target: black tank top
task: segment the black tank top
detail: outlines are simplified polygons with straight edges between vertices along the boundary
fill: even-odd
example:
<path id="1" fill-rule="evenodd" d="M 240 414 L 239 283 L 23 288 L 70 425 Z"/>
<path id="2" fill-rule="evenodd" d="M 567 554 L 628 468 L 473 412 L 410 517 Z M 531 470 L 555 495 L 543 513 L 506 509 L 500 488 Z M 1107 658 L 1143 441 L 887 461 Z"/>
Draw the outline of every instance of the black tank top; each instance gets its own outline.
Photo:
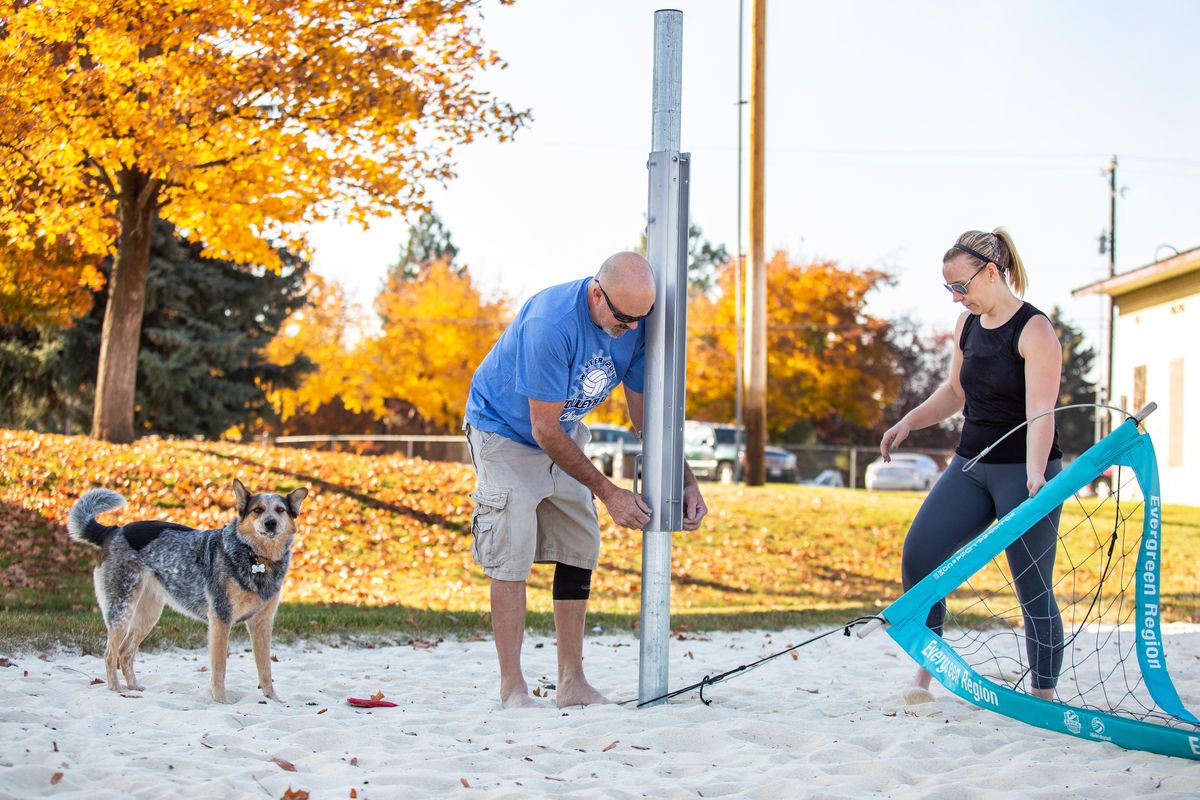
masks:
<path id="1" fill-rule="evenodd" d="M 980 323 L 980 317 L 973 314 L 967 317 L 958 343 L 963 355 L 959 378 L 965 396 L 964 425 L 956 453 L 966 458 L 972 458 L 1013 428 L 1026 420 L 1026 394 L 1025 361 L 1018 348 L 1021 333 L 1029 320 L 1044 313 L 1025 301 L 1012 318 L 996 329 L 986 329 Z M 1027 428 L 1014 433 L 994 448 L 980 461 L 999 464 L 1022 463 L 1026 461 Z M 1062 458 L 1056 429 L 1048 459 Z"/>

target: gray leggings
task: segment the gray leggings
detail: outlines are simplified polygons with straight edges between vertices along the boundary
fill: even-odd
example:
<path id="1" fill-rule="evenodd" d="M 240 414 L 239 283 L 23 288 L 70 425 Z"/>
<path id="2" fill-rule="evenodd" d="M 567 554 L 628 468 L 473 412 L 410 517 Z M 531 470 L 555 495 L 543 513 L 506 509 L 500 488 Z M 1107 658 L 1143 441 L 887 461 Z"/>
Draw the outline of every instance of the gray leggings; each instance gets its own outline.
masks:
<path id="1" fill-rule="evenodd" d="M 956 454 L 921 506 L 907 534 L 902 553 L 902 582 L 906 591 L 938 567 L 958 549 L 1028 497 L 1025 464 L 977 464 L 968 472 L 962 472 L 967 460 Z M 1063 631 L 1060 613 L 1052 590 L 1059 518 L 1062 506 L 1058 506 L 1005 550 L 1024 620 L 1027 650 L 1033 689 L 1054 689 L 1061 668 Z M 932 606 L 926 624 L 940 636 L 945 612 L 944 601 Z M 1061 459 L 1050 461 L 1045 474 L 1047 481 L 1062 471 Z"/>

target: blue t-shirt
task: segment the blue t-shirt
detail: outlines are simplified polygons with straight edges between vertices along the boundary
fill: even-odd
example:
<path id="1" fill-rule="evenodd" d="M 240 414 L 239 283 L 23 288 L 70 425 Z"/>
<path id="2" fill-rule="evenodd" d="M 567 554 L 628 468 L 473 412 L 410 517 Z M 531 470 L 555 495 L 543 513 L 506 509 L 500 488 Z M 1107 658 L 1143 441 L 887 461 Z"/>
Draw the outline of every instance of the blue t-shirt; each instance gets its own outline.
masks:
<path id="1" fill-rule="evenodd" d="M 473 375 L 466 410 L 466 422 L 476 429 L 496 433 L 535 448 L 528 399 L 565 403 L 560 422 L 565 432 L 571 433 L 579 420 L 601 403 L 620 382 L 635 392 L 643 393 L 645 336 L 643 324 L 615 339 L 593 322 L 588 310 L 587 290 L 591 277 L 545 289 L 528 300 Z"/>

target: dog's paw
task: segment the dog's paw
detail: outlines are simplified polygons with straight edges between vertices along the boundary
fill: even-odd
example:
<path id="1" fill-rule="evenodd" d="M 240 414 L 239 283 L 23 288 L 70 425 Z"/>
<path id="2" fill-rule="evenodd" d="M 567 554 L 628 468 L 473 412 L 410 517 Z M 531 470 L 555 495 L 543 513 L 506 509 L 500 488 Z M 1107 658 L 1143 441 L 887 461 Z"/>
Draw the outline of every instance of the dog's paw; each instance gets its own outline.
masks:
<path id="1" fill-rule="evenodd" d="M 130 683 L 128 686 L 128 690 L 133 691 L 144 691 L 145 687 L 141 685 Z"/>
<path id="2" fill-rule="evenodd" d="M 225 692 L 218 692 L 220 693 L 214 691 L 212 696 L 215 703 L 222 704 L 228 704 L 231 702 L 228 698 Z"/>

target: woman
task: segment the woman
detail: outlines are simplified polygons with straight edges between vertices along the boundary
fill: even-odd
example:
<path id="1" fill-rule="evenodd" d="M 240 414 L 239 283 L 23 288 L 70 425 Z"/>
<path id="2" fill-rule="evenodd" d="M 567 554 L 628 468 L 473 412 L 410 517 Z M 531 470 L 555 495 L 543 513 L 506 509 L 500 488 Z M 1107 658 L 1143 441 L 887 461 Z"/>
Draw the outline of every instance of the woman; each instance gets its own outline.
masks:
<path id="1" fill-rule="evenodd" d="M 957 549 L 1036 492 L 1062 468 L 1053 415 L 1038 416 L 1053 409 L 1059 394 L 1062 354 L 1052 323 L 1042 312 L 1021 299 L 1027 285 L 1027 274 L 1008 233 L 998 228 L 993 232 L 967 231 L 943 257 L 945 288 L 967 309 L 957 320 L 954 352 L 946 382 L 884 434 L 879 447 L 885 461 L 912 431 L 931 426 L 963 410 L 965 421 L 955 456 L 927 497 L 911 525 L 903 547 L 902 580 L 906 591 L 947 559 Z M 1061 664 L 1062 622 L 1051 587 L 1061 505 L 1010 546 L 1006 553 L 1024 618 L 1033 695 L 1052 699 Z M 931 675 L 921 668 L 904 697 L 910 703 L 932 699 L 928 691 Z M 966 473 L 963 466 L 1014 427 L 1032 419 L 1026 429 L 1003 440 Z M 940 634 L 946 606 L 940 602 L 929 611 L 928 626 Z"/>

